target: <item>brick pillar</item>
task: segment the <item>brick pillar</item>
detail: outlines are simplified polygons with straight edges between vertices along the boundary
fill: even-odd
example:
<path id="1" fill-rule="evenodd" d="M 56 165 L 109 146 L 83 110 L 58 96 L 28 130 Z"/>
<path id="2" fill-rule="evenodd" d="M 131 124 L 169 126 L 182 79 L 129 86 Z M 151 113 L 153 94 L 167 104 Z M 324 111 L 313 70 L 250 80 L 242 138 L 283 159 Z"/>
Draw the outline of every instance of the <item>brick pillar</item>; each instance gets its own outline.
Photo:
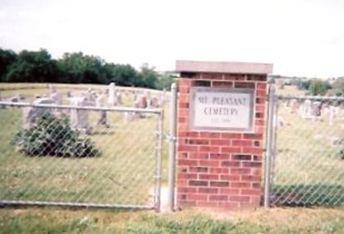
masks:
<path id="1" fill-rule="evenodd" d="M 178 82 L 179 95 L 178 104 L 178 127 L 177 134 L 178 138 L 177 161 L 177 202 L 179 207 L 208 207 L 234 209 L 246 207 L 259 207 L 262 196 L 263 139 L 265 131 L 265 123 L 267 91 L 267 74 L 272 73 L 272 64 L 198 62 L 190 61 L 177 61 L 176 70 L 182 75 Z M 191 118 L 201 114 L 192 109 L 192 98 L 190 92 L 197 87 L 206 87 L 210 93 L 213 90 L 229 90 L 230 92 L 244 89 L 252 92 L 253 110 L 251 119 L 253 124 L 249 130 L 240 130 L 209 127 L 202 129 L 193 126 Z M 228 105 L 224 104 L 223 115 L 227 114 Z"/>

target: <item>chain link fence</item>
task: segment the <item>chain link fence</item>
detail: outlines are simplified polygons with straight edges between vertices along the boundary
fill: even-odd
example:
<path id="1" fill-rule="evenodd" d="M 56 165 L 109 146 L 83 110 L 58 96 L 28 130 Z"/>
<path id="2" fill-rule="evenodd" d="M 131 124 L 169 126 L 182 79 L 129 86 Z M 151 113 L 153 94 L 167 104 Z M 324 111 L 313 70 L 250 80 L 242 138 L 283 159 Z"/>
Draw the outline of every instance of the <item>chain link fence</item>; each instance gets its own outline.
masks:
<path id="1" fill-rule="evenodd" d="M 292 97 L 274 96 L 272 105 L 276 105 L 273 109 L 273 127 L 271 145 L 272 154 L 271 161 L 270 188 L 270 204 L 275 205 L 306 206 L 324 205 L 327 206 L 344 206 L 344 98 L 308 97 Z"/>
<path id="2" fill-rule="evenodd" d="M 0 102 L 0 203 L 7 204 L 65 205 L 72 206 L 159 209 L 160 204 L 162 124 L 162 109 L 139 109 L 122 107 L 115 108 L 60 106 L 45 104 L 35 105 L 23 103 L 10 103 Z"/>

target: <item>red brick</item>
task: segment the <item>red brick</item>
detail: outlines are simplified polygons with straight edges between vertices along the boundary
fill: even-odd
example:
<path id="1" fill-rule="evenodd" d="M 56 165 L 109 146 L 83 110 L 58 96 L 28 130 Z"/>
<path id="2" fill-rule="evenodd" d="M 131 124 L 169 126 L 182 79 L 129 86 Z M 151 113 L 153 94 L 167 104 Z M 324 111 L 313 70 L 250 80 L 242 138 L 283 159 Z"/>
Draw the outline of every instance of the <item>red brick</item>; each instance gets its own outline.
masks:
<path id="1" fill-rule="evenodd" d="M 211 152 L 215 152 L 215 153 L 220 151 L 220 148 L 215 146 L 200 146 L 199 149 L 199 151 Z"/>
<path id="2" fill-rule="evenodd" d="M 185 166 L 197 166 L 198 163 L 197 160 L 183 159 L 178 159 L 178 165 Z"/>
<path id="3" fill-rule="evenodd" d="M 202 201 L 206 201 L 207 199 L 207 195 L 195 193 L 189 193 L 188 196 L 188 200 L 193 201 L 193 200 Z"/>
<path id="4" fill-rule="evenodd" d="M 178 175 L 178 179 L 197 179 L 197 174 L 183 173 L 179 173 Z"/>
<path id="5" fill-rule="evenodd" d="M 221 147 L 221 153 L 236 153 L 241 152 L 241 151 L 240 147 Z"/>
<path id="6" fill-rule="evenodd" d="M 244 134 L 243 138 L 246 139 L 258 139 L 259 140 L 263 138 L 263 135 L 261 134 Z"/>
<path id="7" fill-rule="evenodd" d="M 245 167 L 262 167 L 262 163 L 260 162 L 242 162 L 242 166 Z"/>
<path id="8" fill-rule="evenodd" d="M 229 146 L 230 144 L 230 140 L 214 139 L 216 140 L 211 140 L 210 143 L 212 145 L 221 145 L 219 146 L 225 145 Z"/>
<path id="9" fill-rule="evenodd" d="M 257 196 L 261 195 L 261 190 L 259 189 L 242 189 L 241 192 L 242 195 L 257 195 Z"/>
<path id="10" fill-rule="evenodd" d="M 229 154 L 217 153 L 210 153 L 209 156 L 210 159 L 221 160 L 225 160 L 230 158 L 230 155 Z"/>
<path id="11" fill-rule="evenodd" d="M 219 167 L 219 161 L 213 160 L 200 160 L 199 163 L 200 166 L 204 166 L 215 167 Z"/>
<path id="12" fill-rule="evenodd" d="M 181 187 L 177 188 L 178 193 L 194 193 L 198 190 L 194 187 Z"/>
<path id="13" fill-rule="evenodd" d="M 231 201 L 244 202 L 248 202 L 250 201 L 250 197 L 248 196 L 232 195 L 234 196 L 230 196 L 229 199 Z"/>
<path id="14" fill-rule="evenodd" d="M 240 162 L 238 161 L 223 161 L 221 164 L 221 166 L 226 167 L 238 167 L 240 166 Z"/>
<path id="15" fill-rule="evenodd" d="M 242 154 L 234 154 L 236 155 L 232 155 L 232 159 L 235 160 L 240 160 L 238 161 L 244 160 L 248 160 L 248 161 L 252 159 L 252 155 Z"/>
<path id="16" fill-rule="evenodd" d="M 189 107 L 189 103 L 185 102 L 179 102 L 178 107 L 180 108 L 184 108 L 188 109 Z"/>
<path id="17" fill-rule="evenodd" d="M 231 175 L 225 174 L 227 175 L 221 175 L 220 178 L 222 180 L 235 181 L 239 181 L 240 179 L 240 175 Z"/>
<path id="18" fill-rule="evenodd" d="M 237 88 L 247 88 L 254 89 L 255 87 L 255 83 L 251 82 L 253 83 L 249 82 L 235 82 L 234 87 Z"/>
<path id="19" fill-rule="evenodd" d="M 212 87 L 216 87 L 229 88 L 233 87 L 233 82 L 223 81 L 213 81 L 212 83 Z"/>
<path id="20" fill-rule="evenodd" d="M 246 78 L 246 76 L 242 74 L 224 74 L 224 75 L 223 79 L 226 80 L 245 80 Z"/>
<path id="21" fill-rule="evenodd" d="M 213 80 L 214 79 L 221 80 L 223 78 L 223 74 L 221 73 L 201 73 L 201 78 L 204 79 L 209 79 Z"/>
<path id="22" fill-rule="evenodd" d="M 217 180 L 219 179 L 219 175 L 217 174 L 199 174 L 198 177 L 199 175 L 199 179 L 206 180 Z"/>
<path id="23" fill-rule="evenodd" d="M 251 171 L 250 168 L 230 168 L 230 173 L 233 174 L 250 174 Z"/>
<path id="24" fill-rule="evenodd" d="M 221 194 L 234 195 L 238 195 L 240 191 L 239 189 L 229 188 L 221 188 L 220 191 Z"/>
<path id="25" fill-rule="evenodd" d="M 252 141 L 250 140 L 232 140 L 232 145 L 235 146 L 252 146 Z"/>
<path id="26" fill-rule="evenodd" d="M 226 195 L 210 195 L 209 198 L 210 201 L 224 201 L 228 200 L 228 196 Z"/>
<path id="27" fill-rule="evenodd" d="M 199 187 L 198 190 L 199 193 L 214 194 L 218 193 L 218 189 L 216 188 L 209 188 Z"/>
<path id="28" fill-rule="evenodd" d="M 208 181 L 202 180 L 190 180 L 189 183 L 190 186 L 208 186 L 209 182 L 208 184 Z"/>
<path id="29" fill-rule="evenodd" d="M 188 145 L 189 144 L 196 145 L 208 145 L 209 143 L 209 141 L 204 139 L 191 139 L 187 140 Z"/>
<path id="30" fill-rule="evenodd" d="M 242 151 L 243 153 L 247 153 L 258 154 L 263 152 L 263 149 L 259 148 L 248 147 L 244 147 Z"/>
<path id="31" fill-rule="evenodd" d="M 231 185 L 232 188 L 248 188 L 252 187 L 250 185 L 250 183 L 246 182 L 232 182 Z"/>
<path id="32" fill-rule="evenodd" d="M 208 168 L 206 167 L 190 167 L 190 172 L 207 172 L 208 170 Z"/>
<path id="33" fill-rule="evenodd" d="M 179 145 L 178 147 L 178 151 L 196 151 L 198 150 L 198 146 L 192 145 Z"/>
<path id="34" fill-rule="evenodd" d="M 267 85 L 264 81 L 264 83 L 259 83 L 261 82 L 257 83 L 257 89 L 266 89 Z"/>
<path id="35" fill-rule="evenodd" d="M 192 159 L 207 159 L 209 158 L 209 154 L 208 153 L 196 152 L 190 152 L 189 154 L 189 158 Z"/>
<path id="36" fill-rule="evenodd" d="M 210 168 L 210 173 L 220 173 L 218 174 L 223 173 L 228 173 L 229 171 L 229 169 L 227 168 Z"/>
<path id="37" fill-rule="evenodd" d="M 210 181 L 210 186 L 213 187 L 227 187 L 229 186 L 229 182 L 227 181 Z"/>
<path id="38" fill-rule="evenodd" d="M 261 178 L 260 176 L 248 175 L 241 175 L 241 180 L 244 181 L 248 181 L 252 182 L 253 181 L 258 181 L 258 183 L 261 179 Z"/>
<path id="39" fill-rule="evenodd" d="M 240 139 L 242 138 L 242 134 L 238 133 L 221 133 L 221 137 L 225 139 Z"/>
<path id="40" fill-rule="evenodd" d="M 220 133 L 206 132 L 200 132 L 200 137 L 207 138 L 219 138 L 221 136 Z"/>
<path id="41" fill-rule="evenodd" d="M 266 90 L 256 90 L 256 96 L 259 97 L 265 97 L 267 94 Z"/>

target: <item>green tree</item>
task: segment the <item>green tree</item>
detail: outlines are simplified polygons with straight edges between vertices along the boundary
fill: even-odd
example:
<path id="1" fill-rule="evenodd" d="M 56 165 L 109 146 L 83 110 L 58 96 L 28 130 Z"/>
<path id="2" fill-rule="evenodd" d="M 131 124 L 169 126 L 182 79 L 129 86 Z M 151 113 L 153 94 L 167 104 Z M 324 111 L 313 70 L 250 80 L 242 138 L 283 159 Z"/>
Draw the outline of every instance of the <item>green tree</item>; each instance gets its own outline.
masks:
<path id="1" fill-rule="evenodd" d="M 59 72 L 59 82 L 66 83 L 106 83 L 108 82 L 104 68 L 105 61 L 99 57 L 93 56 L 83 55 L 82 51 L 77 53 L 65 53 L 62 58 L 63 59 L 58 60 L 57 64 Z"/>
<path id="2" fill-rule="evenodd" d="M 0 49 L 0 82 L 3 81 L 5 81 L 5 77 L 8 71 L 9 66 L 16 61 L 17 57 L 16 53 L 11 50 L 5 50 L 1 48 Z"/>
<path id="3" fill-rule="evenodd" d="M 30 51 L 24 50 L 19 53 L 15 62 L 14 62 L 9 66 L 5 77 L 5 81 L 12 82 L 55 82 L 57 75 L 56 61 L 52 60 L 50 55 L 44 48 L 39 51 Z"/>
<path id="4" fill-rule="evenodd" d="M 312 79 L 309 86 L 308 91 L 310 95 L 318 95 L 322 96 L 326 94 L 329 89 L 331 88 L 330 84 L 326 81 L 319 79 Z"/>
<path id="5" fill-rule="evenodd" d="M 114 82 L 119 85 L 124 86 L 137 86 L 139 83 L 139 77 L 138 73 L 135 69 L 135 68 L 128 64 L 125 64 L 127 65 L 108 63 L 110 64 L 105 64 L 104 68 L 106 72 L 109 82 Z"/>
<path id="6" fill-rule="evenodd" d="M 139 75 L 140 79 L 139 84 L 139 86 L 150 88 L 156 88 L 157 83 L 158 79 L 158 74 L 154 69 L 154 67 L 148 67 L 150 66 L 146 63 L 142 65 L 141 68 Z"/>
<path id="7" fill-rule="evenodd" d="M 172 83 L 176 82 L 175 81 L 175 77 L 172 76 L 167 74 L 163 74 L 158 76 L 158 79 L 156 83 L 156 88 L 160 90 L 167 89 L 165 90 L 170 90 Z"/>

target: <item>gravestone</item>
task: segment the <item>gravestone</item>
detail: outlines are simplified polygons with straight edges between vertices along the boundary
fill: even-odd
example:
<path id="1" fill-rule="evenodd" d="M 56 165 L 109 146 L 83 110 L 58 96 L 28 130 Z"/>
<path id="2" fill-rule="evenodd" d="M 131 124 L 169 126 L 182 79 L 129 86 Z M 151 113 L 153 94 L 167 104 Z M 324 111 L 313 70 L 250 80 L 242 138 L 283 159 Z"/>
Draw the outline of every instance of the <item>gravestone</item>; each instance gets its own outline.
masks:
<path id="1" fill-rule="evenodd" d="M 108 102 L 109 106 L 115 106 L 116 104 L 116 95 L 115 82 L 114 84 L 113 82 L 109 84 L 108 89 Z"/>
<path id="2" fill-rule="evenodd" d="M 72 128 L 80 131 L 84 133 L 90 133 L 91 129 L 89 122 L 89 111 L 85 110 L 71 109 L 70 113 L 70 117 L 71 123 Z M 82 97 L 75 97 L 69 98 L 70 104 L 73 106 L 80 107 L 89 106 L 89 100 L 84 96 L 80 96 Z"/>
<path id="3" fill-rule="evenodd" d="M 301 110 L 301 114 L 302 118 L 307 119 L 312 119 L 312 104 L 311 100 L 307 99 L 307 101 L 306 99 L 302 105 Z"/>
<path id="4" fill-rule="evenodd" d="M 100 113 L 99 118 L 97 122 L 97 125 L 101 125 L 104 126 L 109 127 L 109 125 L 107 119 L 107 112 L 102 110 Z M 96 101 L 96 106 L 99 107 L 105 107 L 106 105 L 106 96 L 102 93 L 101 93 L 97 96 Z"/>
<path id="5" fill-rule="evenodd" d="M 267 91 L 267 75 L 272 72 L 272 64 L 243 63 L 183 61 L 177 61 L 176 69 L 180 74 L 178 81 L 178 102 L 177 119 L 178 123 L 177 128 L 178 145 L 177 150 L 177 206 L 181 208 L 190 206 L 234 209 L 259 206 L 262 196 L 262 172 L 264 145 L 263 138 L 265 131 L 265 118 Z"/>
<path id="6" fill-rule="evenodd" d="M 23 110 L 23 128 L 27 129 L 32 127 L 37 121 L 37 119 L 38 119 L 48 112 L 54 114 L 55 114 L 56 111 L 52 109 L 48 108 L 32 107 L 24 107 Z M 49 98 L 39 98 L 34 101 L 33 102 L 34 105 L 44 104 L 47 105 L 55 105 L 55 101 Z"/>
<path id="7" fill-rule="evenodd" d="M 334 121 L 336 114 L 336 107 L 330 104 L 328 108 L 328 115 L 329 125 L 332 126 L 333 126 Z"/>

